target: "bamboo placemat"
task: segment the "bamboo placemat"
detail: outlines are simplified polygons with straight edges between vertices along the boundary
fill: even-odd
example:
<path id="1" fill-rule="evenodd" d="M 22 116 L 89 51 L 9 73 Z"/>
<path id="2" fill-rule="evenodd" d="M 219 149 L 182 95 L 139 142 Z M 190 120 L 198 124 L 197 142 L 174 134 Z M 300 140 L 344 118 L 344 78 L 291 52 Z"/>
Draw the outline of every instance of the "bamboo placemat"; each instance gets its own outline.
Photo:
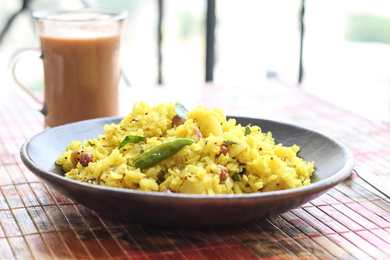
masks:
<path id="1" fill-rule="evenodd" d="M 297 258 L 314 259 L 342 258 L 347 259 L 381 259 L 390 258 L 390 201 L 355 174 L 348 180 L 317 199 L 299 208 L 276 217 L 237 228 L 190 230 L 179 230 L 159 229 L 137 225 L 122 224 L 104 219 L 82 206 L 74 203 L 49 187 L 24 167 L 19 157 L 19 147 L 29 137 L 43 129 L 43 117 L 37 112 L 38 106 L 22 96 L 11 92 L 3 92 L 0 97 L 0 259 L 52 259 L 88 259 L 92 258 L 113 259 L 289 259 Z M 390 161 L 388 157 L 390 150 L 390 124 L 372 122 L 342 110 L 301 92 L 285 88 L 277 88 L 272 95 L 266 96 L 260 91 L 250 95 L 244 95 L 237 89 L 223 92 L 218 88 L 210 88 L 195 100 L 190 96 L 187 100 L 220 106 L 232 113 L 269 117 L 293 122 L 328 134 L 347 144 L 354 152 L 358 170 L 383 176 L 389 175 Z"/>

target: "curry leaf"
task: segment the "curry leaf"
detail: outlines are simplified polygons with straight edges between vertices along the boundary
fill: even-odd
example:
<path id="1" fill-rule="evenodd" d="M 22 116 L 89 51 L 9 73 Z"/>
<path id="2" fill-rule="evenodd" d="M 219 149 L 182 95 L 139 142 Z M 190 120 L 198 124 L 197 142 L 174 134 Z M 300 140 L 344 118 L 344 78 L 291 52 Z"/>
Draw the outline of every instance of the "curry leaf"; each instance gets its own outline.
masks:
<path id="1" fill-rule="evenodd" d="M 225 145 L 239 144 L 237 142 L 229 140 L 227 140 L 222 143 Z"/>
<path id="2" fill-rule="evenodd" d="M 245 135 L 249 135 L 251 132 L 251 130 L 249 126 L 246 126 L 245 129 Z"/>
<path id="3" fill-rule="evenodd" d="M 241 181 L 241 176 L 237 173 L 233 175 L 232 178 L 233 180 L 239 182 L 237 181 Z"/>
<path id="4" fill-rule="evenodd" d="M 180 103 L 176 103 L 175 106 L 175 110 L 177 115 L 182 118 L 185 119 L 187 116 L 188 110 Z"/>

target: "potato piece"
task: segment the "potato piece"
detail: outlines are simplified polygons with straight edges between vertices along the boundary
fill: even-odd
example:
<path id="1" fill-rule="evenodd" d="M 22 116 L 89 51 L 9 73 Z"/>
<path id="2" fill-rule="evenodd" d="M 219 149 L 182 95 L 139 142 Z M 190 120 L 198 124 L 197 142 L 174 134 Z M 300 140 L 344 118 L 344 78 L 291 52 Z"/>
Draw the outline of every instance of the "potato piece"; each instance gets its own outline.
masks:
<path id="1" fill-rule="evenodd" d="M 184 181 L 180 189 L 180 192 L 184 193 L 197 194 L 205 194 L 205 188 L 203 184 L 201 182 L 197 181 L 184 180 Z"/>
<path id="2" fill-rule="evenodd" d="M 203 136 L 203 137 L 207 137 L 212 134 L 216 136 L 222 135 L 223 131 L 223 130 L 217 116 L 213 111 L 204 109 L 202 108 L 198 108 L 189 113 L 189 118 L 191 118 L 195 121 L 196 121 L 198 125 Z"/>

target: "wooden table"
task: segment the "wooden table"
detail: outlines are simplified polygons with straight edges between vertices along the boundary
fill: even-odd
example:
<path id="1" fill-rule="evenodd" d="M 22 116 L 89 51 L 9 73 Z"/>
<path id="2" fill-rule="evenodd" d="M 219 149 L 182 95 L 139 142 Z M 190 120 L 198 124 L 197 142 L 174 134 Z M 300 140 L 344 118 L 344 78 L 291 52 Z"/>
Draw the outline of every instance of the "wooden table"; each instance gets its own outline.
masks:
<path id="1" fill-rule="evenodd" d="M 94 213 L 62 196 L 38 179 L 22 165 L 18 152 L 20 145 L 30 136 L 42 130 L 43 118 L 37 111 L 39 106 L 24 96 L 12 91 L 3 91 L 0 96 L 0 259 L 50 259 L 55 257 L 61 259 L 87 259 L 91 258 L 110 259 L 292 259 L 296 258 L 315 259 L 329 259 L 334 258 L 353 259 L 390 258 L 390 201 L 360 178 L 356 173 L 348 180 L 317 199 L 299 208 L 278 216 L 238 228 L 195 230 L 168 230 L 136 225 L 126 225 L 103 219 Z M 355 154 L 357 171 L 387 178 L 390 173 L 390 124 L 372 122 L 331 105 L 296 89 L 283 87 L 275 83 L 266 82 L 261 86 L 234 88 L 211 86 L 183 86 L 176 88 L 131 88 L 122 92 L 122 113 L 128 112 L 133 102 L 142 99 L 152 103 L 171 100 L 179 100 L 187 106 L 202 104 L 222 107 L 230 114 L 270 118 L 295 123 L 325 133 L 347 144 Z"/>

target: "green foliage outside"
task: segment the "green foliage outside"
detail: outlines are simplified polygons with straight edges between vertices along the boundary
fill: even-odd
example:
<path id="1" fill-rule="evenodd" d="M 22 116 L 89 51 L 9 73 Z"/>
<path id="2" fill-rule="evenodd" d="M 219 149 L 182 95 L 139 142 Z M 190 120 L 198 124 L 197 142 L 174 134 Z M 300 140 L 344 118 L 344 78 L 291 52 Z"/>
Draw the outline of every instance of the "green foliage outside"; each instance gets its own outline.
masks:
<path id="1" fill-rule="evenodd" d="M 199 17 L 194 16 L 190 11 L 191 10 L 185 10 L 187 11 L 182 11 L 179 15 L 179 26 L 180 24 L 179 31 L 179 37 L 182 39 L 187 39 L 192 37 L 196 35 L 201 32 L 202 28 L 202 22 Z"/>
<path id="2" fill-rule="evenodd" d="M 381 43 L 390 44 L 390 18 L 378 16 L 369 15 L 361 14 L 352 15 L 347 18 L 347 25 L 345 33 L 345 39 L 349 41 L 358 42 L 377 42 Z"/>

